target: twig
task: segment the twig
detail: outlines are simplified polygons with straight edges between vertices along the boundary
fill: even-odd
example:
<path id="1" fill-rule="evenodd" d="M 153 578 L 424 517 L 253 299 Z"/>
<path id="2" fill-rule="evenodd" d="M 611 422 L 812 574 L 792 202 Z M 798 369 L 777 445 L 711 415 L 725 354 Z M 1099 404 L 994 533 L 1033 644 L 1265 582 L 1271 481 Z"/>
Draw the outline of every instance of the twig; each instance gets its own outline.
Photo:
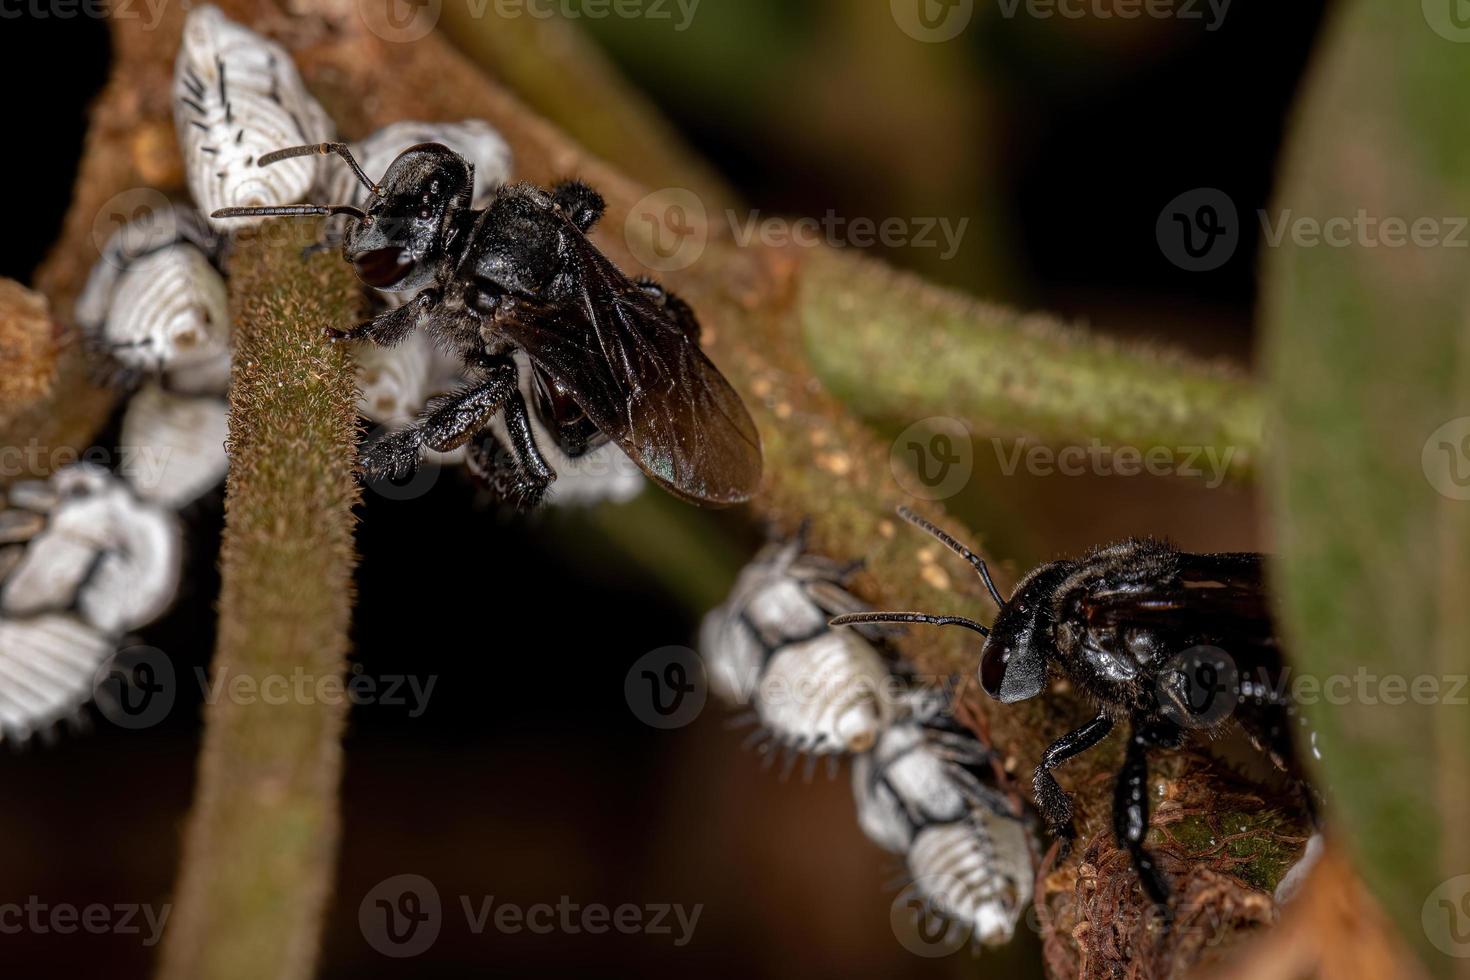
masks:
<path id="1" fill-rule="evenodd" d="M 321 327 L 351 320 L 359 292 L 345 266 L 328 255 L 303 263 L 300 250 L 312 241 L 310 225 L 294 236 L 273 230 L 269 247 L 261 237 L 242 240 L 234 257 L 230 284 L 236 332 L 229 438 L 230 466 L 223 547 L 219 637 L 211 672 L 211 690 L 196 800 L 186 833 L 182 872 L 164 945 L 161 976 L 178 980 L 312 977 L 336 855 L 342 731 L 349 701 L 342 693 L 353 593 L 353 507 L 359 496 L 352 469 L 356 443 L 355 383 L 348 354 L 321 338 Z M 263 693 L 272 682 L 291 696 L 234 699 L 231 686 L 242 676 Z"/>
<path id="2" fill-rule="evenodd" d="M 1026 436 L 1057 444 L 1087 445 L 1090 440 L 1167 457 L 1171 463 L 1196 467 L 1200 458 L 1218 459 L 1229 477 L 1248 477 L 1259 464 L 1264 414 L 1258 388 L 1237 372 L 1167 353 L 1105 340 L 1043 315 L 1027 315 L 944 291 L 857 255 L 814 249 L 803 270 L 800 297 L 802 323 L 813 368 L 854 410 L 871 420 L 908 423 L 931 416 L 956 416 L 976 431 L 997 436 Z"/>

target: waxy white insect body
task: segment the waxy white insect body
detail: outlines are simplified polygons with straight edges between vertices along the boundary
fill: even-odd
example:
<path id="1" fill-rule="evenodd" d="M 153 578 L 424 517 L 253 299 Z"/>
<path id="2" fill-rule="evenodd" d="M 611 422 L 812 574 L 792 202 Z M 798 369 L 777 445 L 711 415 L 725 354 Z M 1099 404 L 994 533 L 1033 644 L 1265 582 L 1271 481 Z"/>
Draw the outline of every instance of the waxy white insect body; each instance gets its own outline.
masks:
<path id="1" fill-rule="evenodd" d="M 512 156 L 509 146 L 497 130 L 487 122 L 476 118 L 458 122 L 434 123 L 406 120 L 387 125 L 361 141 L 350 144 L 351 151 L 365 173 L 375 179 L 381 177 L 402 152 L 418 144 L 439 142 L 464 157 L 474 168 L 472 207 L 483 208 L 497 189 L 510 180 L 512 169 Z M 349 169 L 337 167 L 327 171 L 328 176 L 319 189 L 319 199 L 338 204 L 352 204 L 362 207 L 368 203 L 369 192 Z"/>
<path id="2" fill-rule="evenodd" d="M 115 653 L 113 640 L 73 614 L 53 613 L 17 620 L 0 617 L 0 741 L 24 742 L 37 733 L 45 733 L 64 720 L 73 717 L 94 697 L 96 673 Z"/>
<path id="3" fill-rule="evenodd" d="M 91 626 L 108 635 L 119 635 L 152 622 L 170 606 L 177 591 L 182 556 L 180 527 L 177 517 L 169 511 L 138 499 L 126 483 L 104 469 L 90 464 L 77 464 L 58 471 L 49 481 L 55 492 L 54 505 L 44 515 L 44 525 L 25 545 L 25 552 L 0 585 L 0 614 L 13 619 L 74 610 Z"/>
<path id="4" fill-rule="evenodd" d="M 1008 942 L 1033 891 L 1030 855 L 1032 833 L 1025 820 L 1013 813 L 1009 799 L 995 789 L 990 751 L 979 740 L 943 715 L 943 698 L 934 691 L 919 691 L 906 696 L 904 717 L 883 732 L 872 752 L 857 758 L 853 770 L 853 786 L 860 826 L 872 841 L 889 851 L 903 855 L 915 886 L 932 908 L 972 929 L 973 938 L 988 946 Z"/>
<path id="5" fill-rule="evenodd" d="M 727 702 L 751 705 L 773 744 L 815 755 L 867 750 L 874 744 L 892 714 L 888 701 L 889 671 L 881 655 L 859 631 L 830 629 L 827 624 L 832 615 L 862 610 L 862 604 L 844 590 L 843 583 L 851 569 L 815 555 L 804 554 L 801 540 L 768 546 L 741 574 L 729 599 L 706 617 L 701 629 L 701 645 L 713 691 Z"/>
<path id="6" fill-rule="evenodd" d="M 223 395 L 229 383 L 230 329 L 225 281 L 216 266 L 221 245 L 191 208 L 175 206 L 138 217 L 114 233 L 90 275 L 74 311 L 77 323 L 94 344 L 127 370 L 164 376 L 173 390 Z"/>
<path id="7" fill-rule="evenodd" d="M 168 609 L 177 594 L 182 560 L 181 531 L 177 517 L 169 510 L 138 498 L 124 481 L 101 467 L 83 463 L 61 469 L 49 479 L 18 484 L 8 489 L 0 517 L 0 541 L 8 542 L 0 553 L 0 739 L 24 740 L 75 713 L 93 697 L 97 673 L 111 657 L 124 634 L 153 622 Z"/>
<path id="8" fill-rule="evenodd" d="M 232 21 L 211 4 L 192 9 L 185 22 L 183 40 L 176 62 L 172 94 L 175 121 L 191 194 L 204 215 L 226 207 L 287 205 L 304 200 L 324 172 L 318 157 L 293 158 L 265 168 L 257 165 L 258 158 L 280 148 L 330 140 L 335 130 L 328 115 L 306 90 L 290 56 L 281 46 Z M 213 221 L 216 227 L 238 228 L 259 223 L 260 219 Z"/>

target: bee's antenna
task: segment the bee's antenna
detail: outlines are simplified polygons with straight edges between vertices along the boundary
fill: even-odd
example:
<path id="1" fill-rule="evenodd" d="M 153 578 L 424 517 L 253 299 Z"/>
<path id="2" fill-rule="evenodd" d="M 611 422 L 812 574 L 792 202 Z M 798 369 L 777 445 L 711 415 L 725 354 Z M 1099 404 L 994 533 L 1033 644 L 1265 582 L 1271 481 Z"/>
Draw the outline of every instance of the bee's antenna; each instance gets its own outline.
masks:
<path id="1" fill-rule="evenodd" d="M 257 165 L 263 167 L 291 158 L 313 155 L 326 155 L 335 153 L 345 160 L 361 183 L 377 197 L 383 196 L 382 190 L 365 173 L 353 156 L 347 144 L 339 142 L 327 142 L 286 148 L 271 152 L 258 158 Z"/>
<path id="2" fill-rule="evenodd" d="M 829 626 L 835 627 L 866 624 L 907 624 L 912 623 L 945 626 L 946 625 L 957 625 L 987 637 L 991 634 L 989 628 L 973 620 L 958 616 L 936 616 L 914 612 L 867 612 L 841 615 L 829 621 Z"/>
<path id="3" fill-rule="evenodd" d="M 248 217 L 299 216 L 324 215 L 348 215 L 360 220 L 366 219 L 366 215 L 361 209 L 346 205 L 292 205 L 290 206 L 236 207 L 219 209 L 212 213 L 211 217 L 217 219 Z"/>
<path id="4" fill-rule="evenodd" d="M 985 561 L 950 535 L 905 506 L 901 506 L 896 510 L 900 516 L 913 525 L 930 534 L 973 566 L 979 574 L 991 597 L 999 608 L 1004 608 L 1005 601 L 994 584 Z"/>

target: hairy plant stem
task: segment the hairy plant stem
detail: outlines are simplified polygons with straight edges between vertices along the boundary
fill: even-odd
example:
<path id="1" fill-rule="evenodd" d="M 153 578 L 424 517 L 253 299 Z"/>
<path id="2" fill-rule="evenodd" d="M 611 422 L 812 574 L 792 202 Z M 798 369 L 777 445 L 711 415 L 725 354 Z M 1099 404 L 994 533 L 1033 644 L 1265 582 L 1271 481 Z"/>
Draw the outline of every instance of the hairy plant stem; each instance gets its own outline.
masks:
<path id="1" fill-rule="evenodd" d="M 351 321 L 359 293 L 349 272 L 329 255 L 304 263 L 300 251 L 313 240 L 311 223 L 296 233 L 240 241 L 230 281 L 236 334 L 228 446 L 231 460 L 227 492 L 218 642 L 211 670 L 211 691 L 195 804 L 187 826 L 182 867 L 159 976 L 184 980 L 257 977 L 304 978 L 313 975 L 337 846 L 342 732 L 349 702 L 342 694 L 353 593 L 353 506 L 359 497 L 353 469 L 357 436 L 354 377 L 348 354 L 321 337 L 321 327 Z M 242 678 L 257 696 L 233 695 Z M 271 684 L 290 693 L 284 698 L 263 696 Z"/>

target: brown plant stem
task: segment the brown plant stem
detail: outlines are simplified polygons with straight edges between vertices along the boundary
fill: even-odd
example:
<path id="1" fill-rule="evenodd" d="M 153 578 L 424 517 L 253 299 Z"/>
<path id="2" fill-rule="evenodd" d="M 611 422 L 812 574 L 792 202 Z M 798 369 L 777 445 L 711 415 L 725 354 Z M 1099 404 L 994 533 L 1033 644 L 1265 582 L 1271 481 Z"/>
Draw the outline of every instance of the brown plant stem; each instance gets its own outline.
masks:
<path id="1" fill-rule="evenodd" d="M 349 270 L 329 255 L 304 263 L 300 251 L 314 240 L 310 223 L 295 233 L 240 241 L 230 282 L 236 331 L 228 446 L 231 462 L 227 489 L 219 631 L 210 684 L 219 694 L 208 707 L 195 804 L 187 826 L 182 867 L 159 974 L 165 978 L 304 978 L 314 975 L 322 919 L 335 866 L 342 737 L 349 701 L 342 693 L 353 595 L 353 507 L 359 496 L 353 469 L 357 436 L 355 382 L 348 354 L 321 337 L 321 327 L 351 319 L 359 294 Z M 262 696 L 236 697 L 234 685 L 243 677 L 256 692 L 269 682 L 290 684 L 291 695 L 280 701 Z"/>

